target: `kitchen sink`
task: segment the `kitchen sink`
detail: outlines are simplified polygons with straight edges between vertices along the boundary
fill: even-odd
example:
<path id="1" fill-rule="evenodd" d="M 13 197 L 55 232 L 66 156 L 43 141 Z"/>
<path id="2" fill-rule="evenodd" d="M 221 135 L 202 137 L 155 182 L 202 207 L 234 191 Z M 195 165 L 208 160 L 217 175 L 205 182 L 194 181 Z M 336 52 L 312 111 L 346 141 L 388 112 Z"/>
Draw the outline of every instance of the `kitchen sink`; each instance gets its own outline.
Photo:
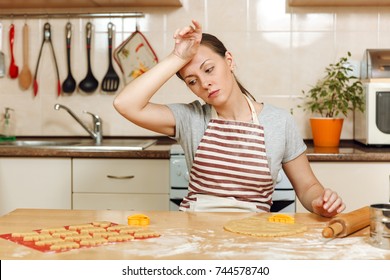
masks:
<path id="1" fill-rule="evenodd" d="M 142 150 L 156 143 L 157 140 L 151 139 L 103 139 L 102 143 L 96 144 L 93 140 L 89 140 L 84 139 L 80 140 L 69 140 L 60 139 L 56 140 L 20 140 L 12 141 L 0 142 L 0 147 L 10 147 L 31 148 L 54 149 L 61 149 L 84 150 L 118 150 L 131 151 Z"/>
<path id="2" fill-rule="evenodd" d="M 0 142 L 0 146 L 9 146 L 28 147 L 51 146 L 67 146 L 79 144 L 82 142 L 78 141 L 58 141 L 52 140 L 54 141 L 48 140 L 18 140 L 16 141 L 10 141 Z"/>

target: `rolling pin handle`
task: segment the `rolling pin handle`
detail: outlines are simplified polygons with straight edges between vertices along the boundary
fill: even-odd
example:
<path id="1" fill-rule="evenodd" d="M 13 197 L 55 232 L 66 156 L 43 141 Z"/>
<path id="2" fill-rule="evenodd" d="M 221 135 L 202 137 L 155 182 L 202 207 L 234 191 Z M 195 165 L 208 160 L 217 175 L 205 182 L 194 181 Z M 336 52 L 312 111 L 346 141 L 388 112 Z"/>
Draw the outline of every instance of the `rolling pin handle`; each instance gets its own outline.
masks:
<path id="1" fill-rule="evenodd" d="M 336 237 L 341 233 L 344 231 L 344 227 L 342 223 L 338 222 L 336 222 L 329 225 L 329 226 L 324 229 L 322 233 L 323 237 L 327 238 Z"/>
<path id="2" fill-rule="evenodd" d="M 330 227 L 326 227 L 322 232 L 322 236 L 326 238 L 330 238 L 333 237 L 334 233 L 334 232 Z"/>

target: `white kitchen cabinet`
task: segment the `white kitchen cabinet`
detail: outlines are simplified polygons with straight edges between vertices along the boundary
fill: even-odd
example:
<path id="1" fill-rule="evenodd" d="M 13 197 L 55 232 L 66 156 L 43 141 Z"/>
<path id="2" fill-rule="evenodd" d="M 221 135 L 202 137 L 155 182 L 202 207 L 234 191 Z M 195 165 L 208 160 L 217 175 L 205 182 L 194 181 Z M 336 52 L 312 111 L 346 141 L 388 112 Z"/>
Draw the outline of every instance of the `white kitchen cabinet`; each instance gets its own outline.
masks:
<path id="1" fill-rule="evenodd" d="M 57 209 L 71 209 L 71 158 L 15 158 L 11 157 L 9 158 L 0 158 L 0 215 L 3 215 L 17 208 L 34 208 Z"/>
<path id="2" fill-rule="evenodd" d="M 116 210 L 169 210 L 169 160 L 163 159 L 89 159 L 73 158 L 73 209 Z"/>
<path id="3" fill-rule="evenodd" d="M 371 204 L 389 202 L 390 196 L 390 185 L 389 181 L 390 171 L 390 163 L 384 162 L 311 162 L 311 166 L 315 174 L 323 185 L 336 191 L 342 198 L 346 204 L 347 207 L 345 211 L 346 213 Z M 299 201 L 297 204 L 297 212 L 307 212 Z"/>
<path id="4" fill-rule="evenodd" d="M 316 6 L 321 7 L 325 7 L 352 6 L 370 6 L 374 7 L 379 6 L 389 6 L 390 4 L 390 0 L 289 0 L 289 6 L 305 7 L 309 7 Z"/>
<path id="5" fill-rule="evenodd" d="M 143 1 L 135 0 L 58 0 L 54 1 L 50 0 L 0 0 L 0 14 L 4 14 L 11 13 L 18 14 L 39 12 L 44 13 L 66 13 L 70 14 L 75 13 L 106 13 L 116 11 L 123 12 L 130 11 L 135 7 L 181 7 L 182 5 L 181 0 L 141 0 Z"/>

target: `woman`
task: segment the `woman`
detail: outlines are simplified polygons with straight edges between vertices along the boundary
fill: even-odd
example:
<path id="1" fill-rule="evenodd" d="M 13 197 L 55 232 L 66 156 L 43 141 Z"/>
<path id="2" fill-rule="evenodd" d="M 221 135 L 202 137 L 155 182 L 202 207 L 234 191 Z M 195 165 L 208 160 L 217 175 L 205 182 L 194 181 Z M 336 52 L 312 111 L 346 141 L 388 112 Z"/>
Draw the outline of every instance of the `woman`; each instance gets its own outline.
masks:
<path id="1" fill-rule="evenodd" d="M 179 208 L 184 211 L 269 211 L 272 201 L 272 195 L 277 175 L 282 167 L 294 187 L 296 193 L 303 206 L 310 211 L 326 217 L 332 217 L 345 209 L 345 205 L 337 194 L 329 189 L 324 189 L 313 173 L 305 154 L 306 146 L 297 131 L 291 116 L 287 112 L 267 104 L 255 102 L 247 90 L 238 82 L 233 73 L 234 65 L 233 57 L 216 37 L 202 33 L 201 25 L 193 19 L 192 25 L 177 30 L 174 35 L 175 45 L 173 52 L 154 67 L 127 85 L 114 101 L 114 106 L 118 112 L 133 123 L 150 130 L 173 137 L 182 145 L 186 155 L 187 165 L 190 171 L 189 191 Z M 149 101 L 163 84 L 176 74 L 183 80 L 193 93 L 207 104 L 202 105 L 197 101 L 187 104 L 154 104 Z"/>

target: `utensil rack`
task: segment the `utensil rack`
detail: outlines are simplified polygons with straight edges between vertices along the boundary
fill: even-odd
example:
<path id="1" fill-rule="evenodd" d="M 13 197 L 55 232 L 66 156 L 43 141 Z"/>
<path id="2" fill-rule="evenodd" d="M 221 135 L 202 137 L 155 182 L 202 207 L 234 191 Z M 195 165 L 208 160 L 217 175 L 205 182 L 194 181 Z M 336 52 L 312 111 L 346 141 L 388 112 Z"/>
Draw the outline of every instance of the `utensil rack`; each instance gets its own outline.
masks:
<path id="1" fill-rule="evenodd" d="M 129 12 L 119 13 L 116 12 L 112 13 L 43 13 L 9 14 L 0 14 L 0 19 L 60 19 L 81 18 L 143 18 L 145 15 L 141 12 Z"/>

